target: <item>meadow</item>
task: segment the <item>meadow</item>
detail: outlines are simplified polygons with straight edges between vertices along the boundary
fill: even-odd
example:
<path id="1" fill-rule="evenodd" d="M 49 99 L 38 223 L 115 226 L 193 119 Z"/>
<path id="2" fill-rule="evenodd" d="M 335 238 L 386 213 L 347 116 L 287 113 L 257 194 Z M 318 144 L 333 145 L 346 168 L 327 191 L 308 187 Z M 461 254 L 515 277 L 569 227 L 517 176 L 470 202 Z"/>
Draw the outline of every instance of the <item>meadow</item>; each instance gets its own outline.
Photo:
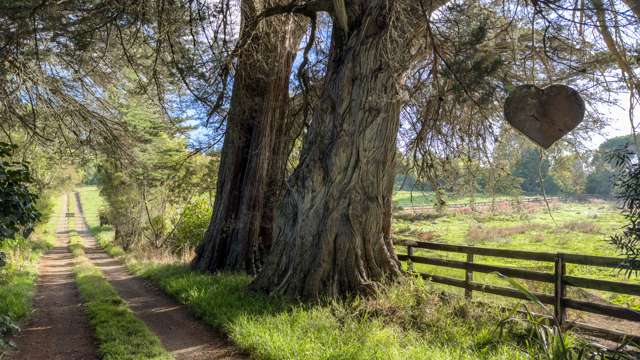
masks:
<path id="1" fill-rule="evenodd" d="M 545 205 L 531 206 L 517 206 L 493 212 L 489 211 L 449 210 L 442 214 L 402 212 L 395 215 L 393 222 L 393 234 L 394 238 L 503 249 L 558 253 L 572 253 L 589 255 L 614 257 L 619 255 L 614 246 L 609 243 L 609 237 L 619 231 L 624 224 L 624 219 L 614 203 L 594 200 L 589 202 L 553 202 L 548 210 Z M 571 275 L 618 281 L 636 281 L 636 276 L 628 277 L 625 273 L 612 269 L 578 265 L 568 265 L 567 272 Z M 474 262 L 549 272 L 553 272 L 553 264 L 533 261 L 477 256 Z M 640 308 L 640 302 L 631 296 L 593 291 L 586 293 L 582 290 L 569 288 L 569 296 L 579 297 L 586 296 L 637 309 Z M 415 271 L 464 279 L 464 270 L 452 269 L 415 263 Z M 465 255 L 417 249 L 413 254 L 417 255 L 464 261 Z M 506 281 L 493 274 L 474 273 L 474 281 L 495 285 L 508 286 Z M 531 290 L 550 293 L 552 285 L 523 280 Z M 406 247 L 397 247 L 398 254 L 406 254 Z M 461 289 L 446 287 L 451 291 L 461 293 Z M 491 296 L 492 300 L 508 301 L 499 297 Z M 486 298 L 490 295 L 477 295 L 481 298 Z"/>
<path id="2" fill-rule="evenodd" d="M 416 206 L 414 207 L 433 206 L 436 201 L 436 197 L 434 192 L 424 191 L 415 191 L 399 190 L 394 192 L 393 198 L 394 204 L 397 208 L 409 207 Z M 479 202 L 504 201 L 511 201 L 516 199 L 514 197 L 506 195 L 497 195 L 493 197 L 485 194 L 478 194 L 472 197 L 468 196 L 462 196 L 450 193 L 445 193 L 443 196 L 443 200 L 449 205 L 466 205 L 473 201 L 477 203 Z M 521 196 L 517 198 L 521 200 L 532 198 L 539 198 L 539 196 Z"/>

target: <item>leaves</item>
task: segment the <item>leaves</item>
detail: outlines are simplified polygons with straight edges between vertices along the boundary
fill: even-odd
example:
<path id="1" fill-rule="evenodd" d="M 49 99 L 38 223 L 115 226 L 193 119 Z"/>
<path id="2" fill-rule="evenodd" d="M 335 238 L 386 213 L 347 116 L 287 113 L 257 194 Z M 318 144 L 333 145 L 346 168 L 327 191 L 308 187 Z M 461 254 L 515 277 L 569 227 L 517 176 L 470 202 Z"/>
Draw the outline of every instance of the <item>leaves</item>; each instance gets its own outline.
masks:
<path id="1" fill-rule="evenodd" d="M 15 145 L 0 142 L 0 240 L 12 238 L 17 234 L 31 228 L 40 219 L 41 215 L 36 207 L 36 203 L 38 196 L 29 188 L 33 181 L 27 162 L 13 161 L 11 157 L 16 148 Z"/>
<path id="2" fill-rule="evenodd" d="M 608 157 L 611 162 L 614 163 L 617 170 L 615 177 L 615 183 L 616 196 L 622 203 L 622 211 L 628 223 L 621 233 L 615 234 L 610 238 L 610 242 L 619 249 L 622 254 L 627 257 L 627 261 L 623 268 L 629 277 L 632 273 L 640 271 L 640 163 L 637 152 L 628 144 L 620 148 L 611 152 Z"/>

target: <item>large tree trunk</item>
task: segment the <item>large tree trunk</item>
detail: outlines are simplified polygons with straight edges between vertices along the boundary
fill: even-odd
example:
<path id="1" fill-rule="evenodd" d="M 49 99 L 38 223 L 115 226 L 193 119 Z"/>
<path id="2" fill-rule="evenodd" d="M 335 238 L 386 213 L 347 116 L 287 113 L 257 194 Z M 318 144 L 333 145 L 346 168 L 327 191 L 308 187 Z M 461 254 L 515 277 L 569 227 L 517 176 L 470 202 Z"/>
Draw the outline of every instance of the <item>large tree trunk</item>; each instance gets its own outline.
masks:
<path id="1" fill-rule="evenodd" d="M 274 204 L 278 202 L 284 181 L 286 160 L 293 141 L 290 133 L 287 112 L 289 79 L 298 44 L 305 30 L 299 19 L 291 15 L 268 18 L 260 22 L 252 35 L 247 47 L 240 55 L 235 77 L 227 130 L 223 146 L 213 215 L 203 242 L 198 248 L 192 264 L 195 268 L 207 271 L 245 271 L 253 275 L 259 271 L 264 255 L 271 245 L 271 240 Z M 271 6 L 279 1 L 242 1 L 242 13 L 245 33 L 252 26 L 247 26 L 266 6 Z"/>
<path id="2" fill-rule="evenodd" d="M 345 34 L 341 28 L 334 27 L 333 46 L 323 91 L 303 146 L 300 164 L 291 177 L 276 219 L 274 246 L 261 272 L 253 283 L 253 288 L 274 294 L 311 299 L 369 293 L 381 281 L 395 278 L 400 272 L 400 266 L 389 235 L 394 156 L 396 152 L 396 139 L 402 102 L 403 75 L 411 64 L 410 46 L 415 44 L 413 36 L 420 36 L 419 21 L 425 22 L 417 1 L 408 4 L 380 0 L 358 1 L 348 1 L 349 32 Z"/>

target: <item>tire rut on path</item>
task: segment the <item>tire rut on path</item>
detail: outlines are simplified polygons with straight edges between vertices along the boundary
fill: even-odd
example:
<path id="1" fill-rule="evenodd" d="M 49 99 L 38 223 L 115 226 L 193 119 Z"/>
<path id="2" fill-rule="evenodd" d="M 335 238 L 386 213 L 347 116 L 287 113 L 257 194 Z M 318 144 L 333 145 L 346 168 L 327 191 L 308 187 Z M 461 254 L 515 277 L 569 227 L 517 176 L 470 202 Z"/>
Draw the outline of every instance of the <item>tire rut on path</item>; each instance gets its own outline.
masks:
<path id="1" fill-rule="evenodd" d="M 55 216 L 60 216 L 56 231 L 56 246 L 41 257 L 39 265 L 39 273 L 33 305 L 36 311 L 24 327 L 22 331 L 15 339 L 18 351 L 8 355 L 10 359 L 29 360 L 84 360 L 97 359 L 92 331 L 82 304 L 79 292 L 76 286 L 72 269 L 74 264 L 73 257 L 67 247 L 69 238 L 65 211 Z"/>
<path id="2" fill-rule="evenodd" d="M 192 315 L 185 306 L 178 303 L 145 279 L 131 274 L 120 261 L 109 256 L 105 251 L 100 248 L 95 239 L 89 232 L 84 216 L 78 193 L 75 193 L 75 202 L 77 211 L 76 222 L 76 230 L 83 239 L 85 247 L 86 256 L 100 269 L 111 284 L 126 302 L 135 315 L 145 323 L 160 339 L 165 348 L 178 360 L 223 359 L 249 359 L 249 357 L 239 352 L 227 339 L 224 335 L 201 322 Z"/>

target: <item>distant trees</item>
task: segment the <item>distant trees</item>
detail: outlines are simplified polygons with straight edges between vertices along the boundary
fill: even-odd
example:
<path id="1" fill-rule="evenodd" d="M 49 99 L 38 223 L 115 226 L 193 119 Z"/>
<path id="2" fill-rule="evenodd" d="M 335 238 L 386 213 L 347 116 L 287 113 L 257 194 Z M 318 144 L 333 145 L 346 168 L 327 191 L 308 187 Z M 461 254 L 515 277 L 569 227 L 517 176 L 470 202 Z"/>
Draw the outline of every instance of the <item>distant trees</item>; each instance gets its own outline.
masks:
<path id="1" fill-rule="evenodd" d="M 210 211 L 194 204 L 212 203 L 214 184 L 209 180 L 214 176 L 218 163 L 217 154 L 202 154 L 190 152 L 180 126 L 175 127 L 170 125 L 160 107 L 141 96 L 117 89 L 111 89 L 111 95 L 119 100 L 113 102 L 122 116 L 121 121 L 128 129 L 130 138 L 137 140 L 130 145 L 127 158 L 123 160 L 117 153 L 104 152 L 95 156 L 95 160 L 85 166 L 95 172 L 91 179 L 100 186 L 102 195 L 107 202 L 108 208 L 103 214 L 115 231 L 115 242 L 126 249 L 138 247 L 151 247 L 171 250 L 180 255 L 190 253 L 199 242 L 193 240 L 193 236 L 180 227 L 185 220 L 195 225 L 203 215 L 210 215 Z M 177 234 L 186 238 L 176 238 Z"/>
<path id="2" fill-rule="evenodd" d="M 512 171 L 512 176 L 522 179 L 520 186 L 524 193 L 529 195 L 536 194 L 541 194 L 544 186 L 544 192 L 550 195 L 555 195 L 560 192 L 560 188 L 555 179 L 549 173 L 551 165 L 549 160 L 542 156 L 541 152 L 533 148 L 529 148 L 523 152 L 520 158 L 516 163 Z"/>
<path id="3" fill-rule="evenodd" d="M 592 194 L 608 197 L 613 196 L 615 191 L 614 186 L 617 170 L 615 161 L 611 157 L 615 152 L 625 148 L 629 145 L 633 143 L 632 135 L 611 138 L 604 141 L 595 152 L 591 162 L 591 166 L 592 170 L 586 178 L 585 193 Z"/>
<path id="4" fill-rule="evenodd" d="M 573 153 L 558 155 L 554 160 L 551 168 L 549 174 L 557 183 L 559 187 L 559 191 L 564 194 L 575 195 L 584 194 L 587 174 L 587 165 L 581 154 Z"/>

